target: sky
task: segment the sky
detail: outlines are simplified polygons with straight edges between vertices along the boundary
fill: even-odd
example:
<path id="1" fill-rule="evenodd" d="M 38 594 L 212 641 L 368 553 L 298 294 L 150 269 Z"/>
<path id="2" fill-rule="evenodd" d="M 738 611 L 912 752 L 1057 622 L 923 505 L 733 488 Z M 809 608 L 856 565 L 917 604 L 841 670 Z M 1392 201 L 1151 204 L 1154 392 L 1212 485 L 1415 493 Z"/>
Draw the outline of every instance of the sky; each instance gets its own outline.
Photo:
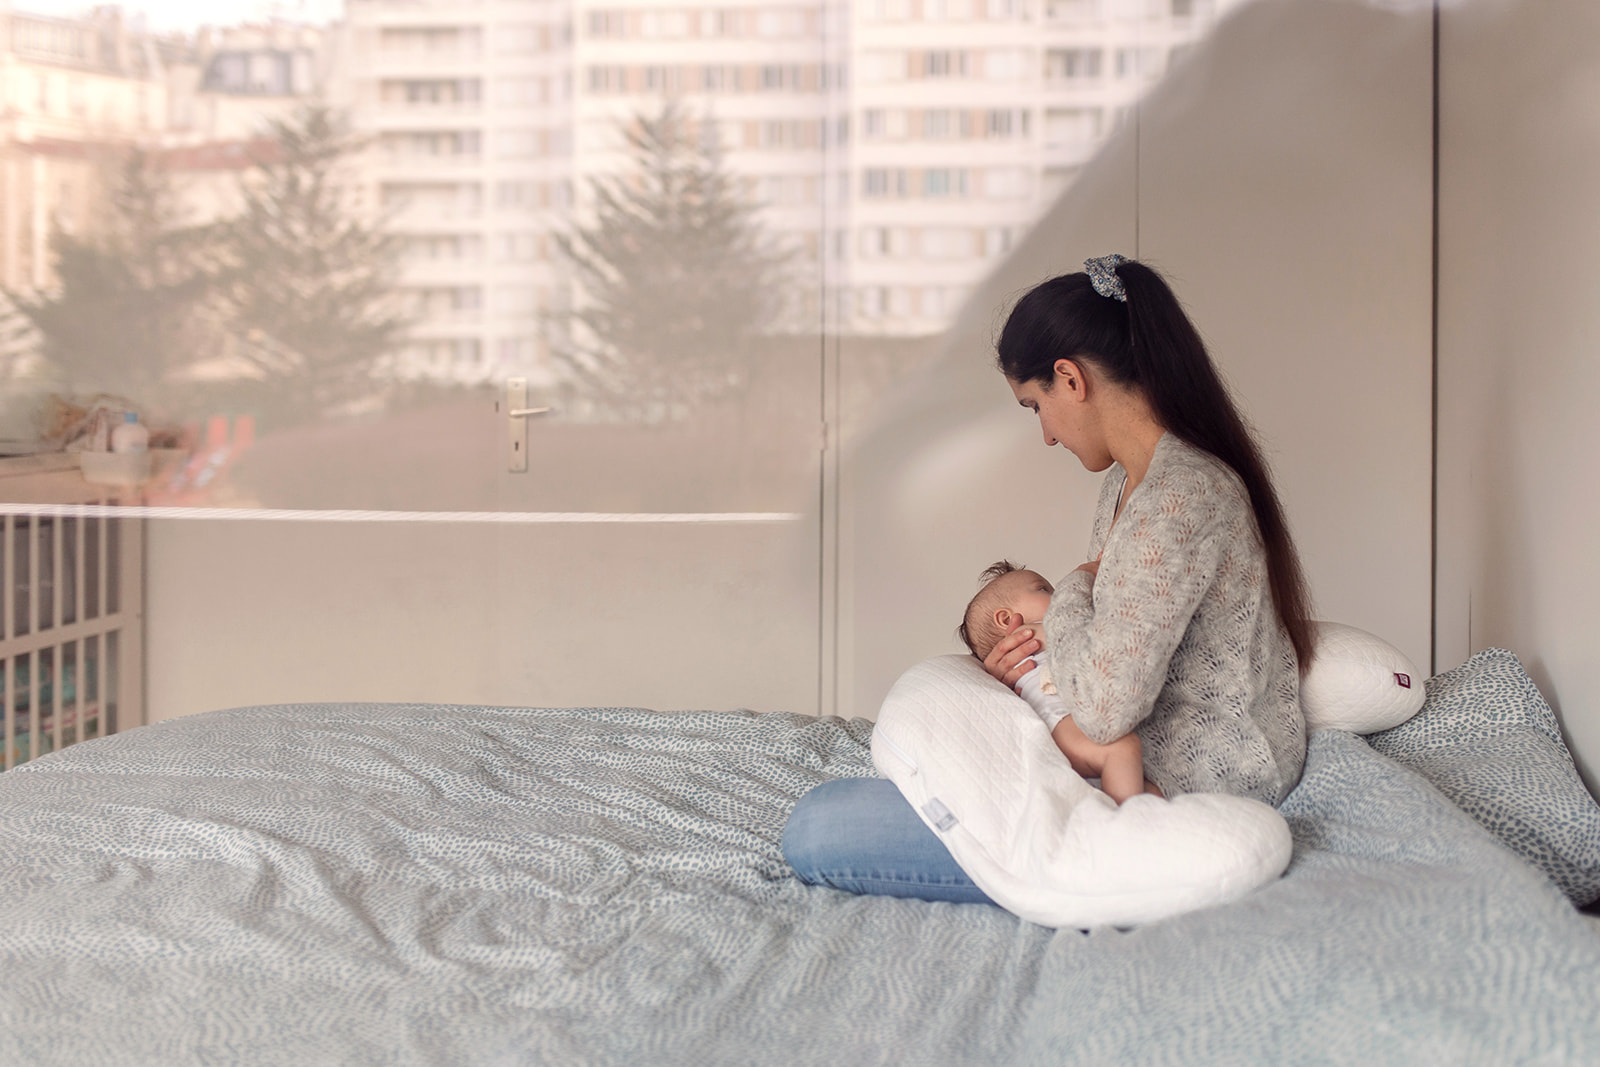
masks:
<path id="1" fill-rule="evenodd" d="M 273 15 L 297 21 L 326 22 L 339 16 L 343 9 L 343 0 L 125 0 L 121 5 L 130 16 L 141 12 L 146 16 L 148 28 L 157 32 L 174 31 L 192 32 L 203 25 L 224 26 L 260 20 Z M 14 11 L 59 15 L 82 15 L 95 6 L 95 0 L 12 0 L 11 7 Z"/>

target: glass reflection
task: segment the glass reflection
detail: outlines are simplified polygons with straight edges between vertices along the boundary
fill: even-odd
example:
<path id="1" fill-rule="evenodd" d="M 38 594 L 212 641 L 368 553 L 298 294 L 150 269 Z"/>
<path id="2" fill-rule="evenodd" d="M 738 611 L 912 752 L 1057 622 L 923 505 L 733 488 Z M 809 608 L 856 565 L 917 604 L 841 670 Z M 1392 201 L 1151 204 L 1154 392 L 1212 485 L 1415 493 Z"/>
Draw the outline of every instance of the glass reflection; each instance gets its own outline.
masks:
<path id="1" fill-rule="evenodd" d="M 864 0 L 858 3 L 664 1 L 643 6 L 549 0 L 353 0 L 327 25 L 236 25 L 190 33 L 154 33 L 113 7 L 77 17 L 8 14 L 17 114 L 7 133 L 0 274 L 9 313 L 0 364 L 7 385 L 0 429 L 7 453 L 103 448 L 126 410 L 147 424 L 158 461 L 136 497 L 156 505 L 388 510 L 796 510 L 816 495 L 818 426 L 826 416 L 850 426 L 884 388 L 920 360 L 968 297 L 1161 76 L 1234 0 Z M 519 428 L 506 416 L 510 379 L 527 382 L 527 407 L 551 409 Z M 824 392 L 824 335 L 838 346 L 842 395 Z M 508 435 L 527 433 L 527 472 L 507 469 Z"/>

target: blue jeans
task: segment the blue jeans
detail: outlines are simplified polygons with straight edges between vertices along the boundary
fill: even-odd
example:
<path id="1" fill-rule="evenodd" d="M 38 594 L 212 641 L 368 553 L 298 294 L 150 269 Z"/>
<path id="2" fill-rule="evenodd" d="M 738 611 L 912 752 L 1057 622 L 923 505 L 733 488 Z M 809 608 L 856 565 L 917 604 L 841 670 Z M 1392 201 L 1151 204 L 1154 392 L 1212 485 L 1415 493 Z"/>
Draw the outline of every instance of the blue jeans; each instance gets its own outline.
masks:
<path id="1" fill-rule="evenodd" d="M 782 842 L 784 856 L 803 882 L 859 893 L 962 903 L 994 903 L 961 869 L 937 835 L 924 824 L 893 783 L 886 779 L 859 778 L 828 781 L 807 792 L 796 804 L 785 827 Z"/>

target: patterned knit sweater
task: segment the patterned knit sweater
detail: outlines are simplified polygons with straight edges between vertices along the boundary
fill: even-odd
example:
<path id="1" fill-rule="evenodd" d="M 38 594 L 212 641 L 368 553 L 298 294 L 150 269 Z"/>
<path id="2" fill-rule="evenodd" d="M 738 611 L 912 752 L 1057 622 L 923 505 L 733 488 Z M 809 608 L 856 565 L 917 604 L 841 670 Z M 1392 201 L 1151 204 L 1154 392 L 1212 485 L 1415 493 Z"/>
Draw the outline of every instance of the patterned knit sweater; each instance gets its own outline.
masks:
<path id="1" fill-rule="evenodd" d="M 1126 472 L 1115 464 L 1104 481 L 1090 545 L 1090 558 L 1101 558 L 1098 577 L 1076 570 L 1058 583 L 1044 622 L 1046 651 L 1057 688 L 1079 727 L 1095 742 L 1105 743 L 1136 729 L 1143 744 L 1146 775 L 1169 796 L 1190 792 L 1228 793 L 1278 804 L 1300 779 L 1306 750 L 1296 653 L 1274 610 L 1263 548 L 1244 484 L 1222 461 L 1168 433 L 1160 439 L 1146 476 L 1129 497 L 1113 528 L 1112 521 Z"/>

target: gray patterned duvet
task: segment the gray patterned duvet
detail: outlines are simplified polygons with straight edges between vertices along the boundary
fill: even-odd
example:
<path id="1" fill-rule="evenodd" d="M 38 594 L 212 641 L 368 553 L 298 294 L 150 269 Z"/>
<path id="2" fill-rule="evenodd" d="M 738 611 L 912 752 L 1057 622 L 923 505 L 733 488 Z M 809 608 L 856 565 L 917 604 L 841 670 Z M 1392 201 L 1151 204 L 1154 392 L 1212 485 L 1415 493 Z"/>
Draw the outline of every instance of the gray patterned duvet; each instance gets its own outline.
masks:
<path id="1" fill-rule="evenodd" d="M 1048 931 L 991 908 L 865 898 L 799 885 L 778 853 L 783 820 L 797 795 L 828 777 L 870 775 L 869 723 L 775 715 L 326 704 L 235 710 L 176 720 L 72 748 L 0 777 L 0 1063 L 446 1064 L 959 1063 L 1600 1063 L 1600 939 L 1556 890 L 1425 783 L 1345 733 L 1315 734 L 1304 780 L 1283 808 L 1297 839 L 1288 875 L 1242 902 L 1129 931 Z"/>

